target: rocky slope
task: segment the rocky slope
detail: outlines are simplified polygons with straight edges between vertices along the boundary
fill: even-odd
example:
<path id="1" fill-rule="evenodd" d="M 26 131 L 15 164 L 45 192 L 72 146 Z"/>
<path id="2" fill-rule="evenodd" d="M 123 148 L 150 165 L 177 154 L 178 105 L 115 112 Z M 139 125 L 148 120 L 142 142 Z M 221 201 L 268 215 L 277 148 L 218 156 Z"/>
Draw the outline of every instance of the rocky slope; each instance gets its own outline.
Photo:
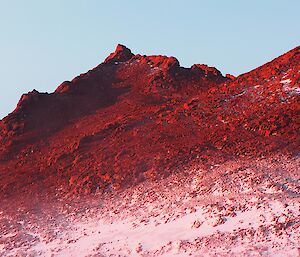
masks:
<path id="1" fill-rule="evenodd" d="M 175 57 L 134 55 L 126 46 L 118 45 L 115 52 L 97 67 L 69 81 L 64 82 L 52 93 L 40 93 L 35 90 L 22 96 L 15 110 L 0 122 L 0 187 L 1 229 L 0 251 L 4 256 L 28 253 L 39 255 L 84 256 L 90 254 L 109 256 L 139 256 L 201 255 L 247 256 L 250 251 L 256 256 L 284 255 L 287 251 L 292 256 L 298 256 L 299 228 L 299 114 L 300 46 L 268 63 L 236 78 L 230 75 L 224 76 L 215 68 L 200 64 L 187 68 L 181 67 Z M 152 238 L 162 238 L 159 242 Z"/>

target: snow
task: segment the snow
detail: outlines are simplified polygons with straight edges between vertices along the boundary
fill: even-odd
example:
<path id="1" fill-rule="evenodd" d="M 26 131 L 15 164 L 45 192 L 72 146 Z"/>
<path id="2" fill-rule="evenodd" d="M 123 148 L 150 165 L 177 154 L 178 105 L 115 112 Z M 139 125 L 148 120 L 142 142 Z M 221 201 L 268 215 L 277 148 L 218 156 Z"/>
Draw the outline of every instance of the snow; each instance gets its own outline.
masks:
<path id="1" fill-rule="evenodd" d="M 243 91 L 240 93 L 232 96 L 231 98 L 234 98 L 239 97 L 245 94 L 246 93 L 246 89 L 245 91 Z"/>
<path id="2" fill-rule="evenodd" d="M 292 82 L 291 79 L 284 79 L 286 80 L 281 80 L 280 83 L 284 84 L 288 84 Z"/>
<path id="3" fill-rule="evenodd" d="M 198 238 L 207 237 L 221 233 L 229 234 L 246 229 L 257 229 L 261 226 L 265 226 L 273 224 L 273 214 L 280 215 L 283 213 L 284 207 L 281 201 L 272 201 L 260 209 L 252 207 L 247 210 L 241 211 L 235 211 L 235 216 L 231 217 L 227 216 L 222 216 L 222 214 L 213 212 L 204 205 L 199 208 L 194 212 L 185 214 L 185 215 L 174 220 L 167 222 L 160 217 L 155 218 L 152 222 L 146 225 L 134 226 L 135 222 L 128 219 L 111 223 L 101 219 L 93 219 L 76 223 L 72 229 L 62 236 L 70 238 L 70 240 L 63 240 L 63 244 L 60 239 L 46 244 L 41 241 L 33 249 L 44 255 L 55 252 L 59 256 L 85 256 L 89 253 L 92 254 L 94 250 L 100 245 L 104 245 L 107 251 L 113 254 L 121 252 L 130 252 L 130 256 L 140 256 L 138 252 L 154 252 L 158 249 L 161 249 L 171 242 L 175 252 L 181 242 L 193 241 Z M 194 221 L 199 221 L 200 226 L 197 228 L 193 227 Z M 281 216 L 280 222 L 285 221 Z M 239 250 L 243 250 L 242 245 Z M 275 235 L 273 241 L 277 238 Z M 220 224 L 219 220 L 223 220 Z M 35 236 L 42 237 L 36 234 Z M 135 249 L 138 249 L 136 253 Z"/>
<path id="4" fill-rule="evenodd" d="M 300 94 L 300 88 L 298 87 L 292 87 L 284 86 L 284 91 L 285 91 L 291 94 Z"/>
<path id="5" fill-rule="evenodd" d="M 154 182 L 144 187 L 136 187 L 125 194 L 104 203 L 105 209 L 86 209 L 79 215 L 75 212 L 70 212 L 67 220 L 62 228 L 57 226 L 51 227 L 51 234 L 47 228 L 47 224 L 43 221 L 41 226 L 23 219 L 14 221 L 23 227 L 22 231 L 14 232 L 9 228 L 5 233 L 1 234 L 0 251 L 12 256 L 21 256 L 25 252 L 32 256 L 173 256 L 210 256 L 250 256 L 280 256 L 298 256 L 298 249 L 300 234 L 300 209 L 299 196 L 290 190 L 276 191 L 271 191 L 278 182 L 278 176 L 284 176 L 279 183 L 289 187 L 290 183 L 298 185 L 298 173 L 294 176 L 286 170 L 287 162 L 279 169 L 274 169 L 283 171 L 271 178 L 270 165 L 278 165 L 256 161 L 254 167 L 244 164 L 245 169 L 241 169 L 238 173 L 232 172 L 242 167 L 235 162 L 212 166 L 207 169 L 197 168 L 188 176 L 187 181 L 182 181 L 182 177 L 171 177 L 163 183 L 155 186 Z M 212 189 L 208 192 L 201 193 L 204 187 Z M 13 240 L 17 240 L 15 245 L 9 245 Z M 260 166 L 266 173 L 261 175 Z M 250 184 L 249 180 L 258 182 Z"/>
<path id="6" fill-rule="evenodd" d="M 4 235 L 1 237 L 8 238 L 13 237 L 17 235 L 17 233 L 9 233 Z"/>
<path id="7" fill-rule="evenodd" d="M 290 85 L 292 81 L 291 79 L 284 79 L 285 80 L 281 80 L 280 83 L 283 84 L 283 89 L 287 94 L 292 95 L 296 95 L 300 94 L 300 90 L 299 86 L 295 85 L 294 86 L 290 86 Z M 283 77 L 284 78 L 287 76 L 287 75 Z"/>

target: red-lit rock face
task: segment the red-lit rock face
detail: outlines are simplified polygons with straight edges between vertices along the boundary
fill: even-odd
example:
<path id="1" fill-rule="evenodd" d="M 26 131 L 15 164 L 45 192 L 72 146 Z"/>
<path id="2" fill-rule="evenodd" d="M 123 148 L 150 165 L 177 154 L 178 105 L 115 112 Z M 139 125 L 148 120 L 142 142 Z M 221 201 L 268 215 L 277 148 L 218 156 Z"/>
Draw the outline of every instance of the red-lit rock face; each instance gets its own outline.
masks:
<path id="1" fill-rule="evenodd" d="M 236 78 L 229 76 L 225 77 L 215 68 L 197 64 L 189 68 L 180 67 L 178 60 L 174 57 L 133 55 L 129 49 L 119 44 L 116 50 L 101 64 L 90 71 L 60 85 L 54 93 L 48 94 L 32 91 L 22 97 L 15 111 L 0 122 L 0 172 L 1 176 L 0 189 L 4 195 L 43 190 L 50 190 L 60 187 L 66 192 L 77 192 L 88 193 L 115 190 L 146 180 L 157 179 L 200 163 L 205 165 L 230 159 L 239 158 L 257 157 L 278 152 L 293 154 L 297 149 L 299 125 L 299 47 L 267 64 Z"/>
<path id="2" fill-rule="evenodd" d="M 204 64 L 194 64 L 192 67 L 192 69 L 196 72 L 200 72 L 198 73 L 203 74 L 209 76 L 220 76 L 221 74 L 221 72 L 215 68 L 214 67 L 210 67 Z"/>
<path id="3" fill-rule="evenodd" d="M 227 78 L 231 80 L 234 80 L 236 77 L 230 74 L 227 74 L 225 75 L 226 77 Z"/>
<path id="4" fill-rule="evenodd" d="M 112 53 L 105 59 L 104 63 L 108 63 L 123 62 L 127 61 L 133 57 L 134 56 L 131 52 L 131 50 L 126 47 L 122 45 L 118 44 L 114 53 Z"/>

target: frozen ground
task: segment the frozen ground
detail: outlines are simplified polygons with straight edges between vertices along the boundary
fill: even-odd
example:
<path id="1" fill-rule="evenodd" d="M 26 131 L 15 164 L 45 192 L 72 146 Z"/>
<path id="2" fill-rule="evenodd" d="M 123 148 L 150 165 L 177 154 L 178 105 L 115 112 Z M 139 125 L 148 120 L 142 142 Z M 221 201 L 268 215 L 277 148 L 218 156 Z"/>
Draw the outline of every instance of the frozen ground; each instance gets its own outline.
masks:
<path id="1" fill-rule="evenodd" d="M 299 157 L 287 158 L 283 157 L 246 161 L 233 161 L 206 167 L 195 167 L 159 181 L 148 181 L 119 193 L 114 193 L 94 197 L 92 200 L 83 199 L 71 202 L 66 198 L 52 204 L 50 209 L 33 209 L 26 211 L 21 209 L 15 216 L 0 210 L 0 256 L 300 256 L 300 194 Z"/>

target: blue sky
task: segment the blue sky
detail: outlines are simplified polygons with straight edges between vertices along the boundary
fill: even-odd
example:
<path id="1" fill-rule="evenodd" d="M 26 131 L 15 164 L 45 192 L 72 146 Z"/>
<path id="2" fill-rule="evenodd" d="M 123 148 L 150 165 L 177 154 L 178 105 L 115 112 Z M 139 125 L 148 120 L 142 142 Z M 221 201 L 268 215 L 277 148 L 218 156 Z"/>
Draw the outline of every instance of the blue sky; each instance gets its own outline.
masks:
<path id="1" fill-rule="evenodd" d="M 36 89 L 42 92 L 52 92 L 63 80 L 70 80 L 75 76 L 88 70 L 99 64 L 109 53 L 113 51 L 117 43 L 126 44 L 134 53 L 149 54 L 161 54 L 175 56 L 180 62 L 182 66 L 188 67 L 195 63 L 203 63 L 219 68 L 223 74 L 230 73 L 236 75 L 246 72 L 274 58 L 298 45 L 300 41 L 300 0 L 253 0 L 249 1 L 233 0 L 222 1 L 212 0 L 188 0 L 184 1 L 174 0 L 157 0 L 145 1 L 141 0 L 113 1 L 89 0 L 53 0 L 49 1 L 31 0 L 0 0 L 0 74 L 1 78 L 0 87 L 0 118 L 5 116 L 14 109 L 16 104 L 22 93 Z"/>

